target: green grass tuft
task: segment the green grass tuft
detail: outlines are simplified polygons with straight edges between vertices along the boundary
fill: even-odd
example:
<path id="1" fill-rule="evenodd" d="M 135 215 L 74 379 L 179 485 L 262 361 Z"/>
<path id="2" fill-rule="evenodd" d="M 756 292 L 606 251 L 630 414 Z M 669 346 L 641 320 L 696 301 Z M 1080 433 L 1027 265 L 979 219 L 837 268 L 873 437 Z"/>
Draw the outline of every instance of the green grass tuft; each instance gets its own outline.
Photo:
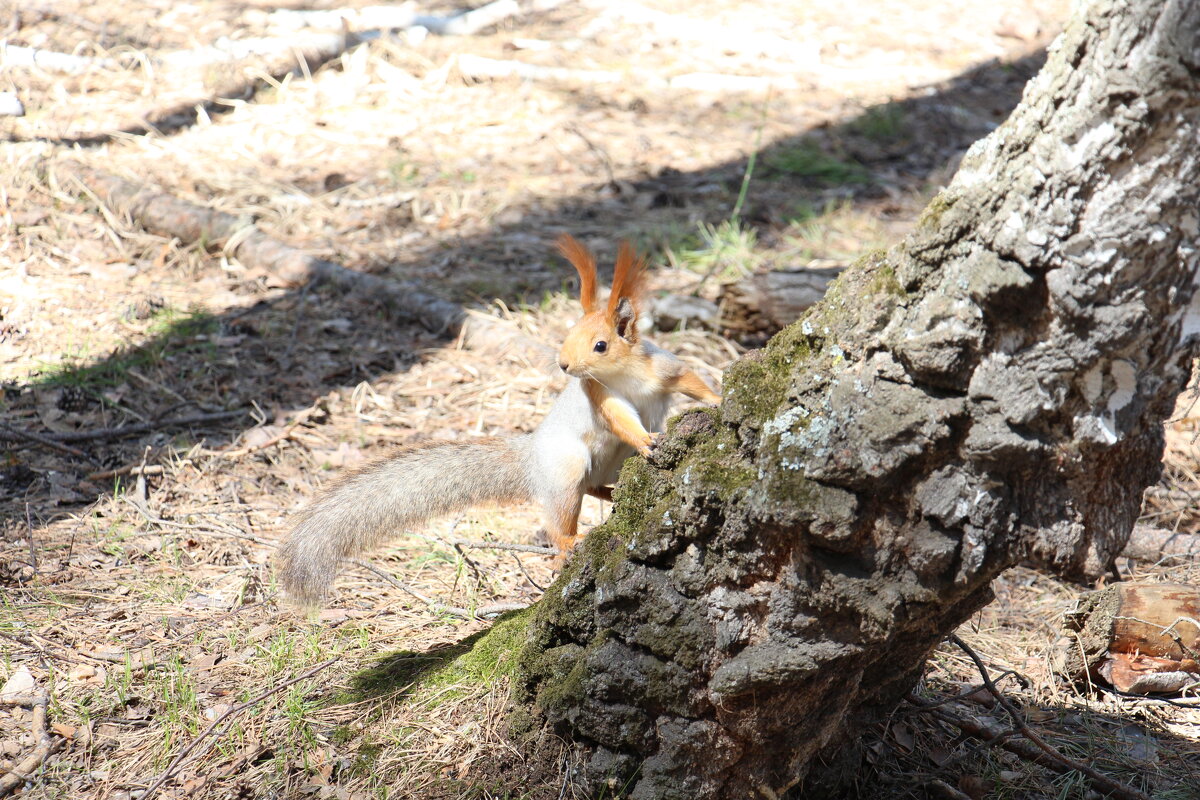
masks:
<path id="1" fill-rule="evenodd" d="M 702 223 L 698 227 L 699 243 L 689 248 L 669 249 L 667 253 L 668 261 L 708 277 L 716 277 L 722 279 L 735 279 L 751 272 L 758 260 L 756 253 L 757 235 L 753 228 L 745 225 L 738 219 L 733 218 L 714 225 Z"/>
<path id="2" fill-rule="evenodd" d="M 828 186 L 862 184 L 869 182 L 870 175 L 866 168 L 856 162 L 841 159 L 827 152 L 812 140 L 802 140 L 793 145 L 782 146 L 766 155 L 764 159 L 766 168 L 773 174 L 800 177 Z"/>
<path id="3" fill-rule="evenodd" d="M 901 105 L 892 103 L 870 107 L 859 117 L 848 124 L 848 129 L 852 132 L 877 143 L 885 143 L 907 138 L 911 133 L 907 112 Z"/>

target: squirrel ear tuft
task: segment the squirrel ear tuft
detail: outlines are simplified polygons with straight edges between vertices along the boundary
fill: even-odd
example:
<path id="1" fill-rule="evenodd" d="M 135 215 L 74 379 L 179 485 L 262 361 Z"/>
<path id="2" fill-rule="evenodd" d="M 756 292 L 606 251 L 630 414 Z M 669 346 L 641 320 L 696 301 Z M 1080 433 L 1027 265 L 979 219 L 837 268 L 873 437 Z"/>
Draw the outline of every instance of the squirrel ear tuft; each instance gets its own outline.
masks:
<path id="1" fill-rule="evenodd" d="M 632 343 L 638 341 L 637 318 L 637 309 L 627 296 L 619 299 L 616 309 L 615 329 L 621 338 Z"/>
<path id="2" fill-rule="evenodd" d="M 594 258 L 585 246 L 569 234 L 562 234 L 557 241 L 557 247 L 560 253 L 574 266 L 580 277 L 580 296 L 581 304 L 585 313 L 589 313 L 595 310 L 597 306 L 597 272 Z"/>
<path id="3" fill-rule="evenodd" d="M 645 275 L 645 261 L 637 256 L 632 246 L 626 241 L 622 241 L 619 247 L 611 292 L 608 303 L 607 314 L 614 326 L 618 320 L 618 304 L 623 300 L 629 300 L 632 309 L 638 305 L 642 295 Z"/>

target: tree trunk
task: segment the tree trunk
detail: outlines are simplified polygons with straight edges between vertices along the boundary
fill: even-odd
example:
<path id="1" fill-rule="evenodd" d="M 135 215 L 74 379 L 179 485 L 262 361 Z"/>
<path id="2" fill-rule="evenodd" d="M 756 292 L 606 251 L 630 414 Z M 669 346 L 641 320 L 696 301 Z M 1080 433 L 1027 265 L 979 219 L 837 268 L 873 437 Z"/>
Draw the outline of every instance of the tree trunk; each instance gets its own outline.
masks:
<path id="1" fill-rule="evenodd" d="M 1010 121 L 970 150 L 951 186 L 933 201 L 914 233 L 890 254 L 866 258 L 836 281 L 825 300 L 727 373 L 722 408 L 689 413 L 676 422 L 651 464 L 631 459 L 622 476 L 612 519 L 590 535 L 534 613 L 519 672 L 517 710 L 549 722 L 579 745 L 585 781 L 634 798 L 773 798 L 806 780 L 815 757 L 888 711 L 913 686 L 932 647 L 990 598 L 989 581 L 1016 561 L 1033 562 L 1069 578 L 1093 575 L 1121 551 L 1138 511 L 1143 488 L 1159 476 L 1163 421 L 1187 378 L 1199 325 L 1187 313 L 1197 278 L 1200 120 L 1200 4 L 1183 0 L 1095 0 L 1071 23 Z"/>

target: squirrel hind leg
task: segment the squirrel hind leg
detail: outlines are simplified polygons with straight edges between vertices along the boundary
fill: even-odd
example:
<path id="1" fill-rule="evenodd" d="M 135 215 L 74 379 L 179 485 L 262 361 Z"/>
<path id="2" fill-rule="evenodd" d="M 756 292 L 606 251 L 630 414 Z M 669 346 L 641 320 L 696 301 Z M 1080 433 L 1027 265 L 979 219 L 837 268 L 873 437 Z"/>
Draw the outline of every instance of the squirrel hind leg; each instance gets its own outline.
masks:
<path id="1" fill-rule="evenodd" d="M 560 498 L 555 502 L 549 503 L 543 508 L 545 530 L 551 545 L 559 551 L 555 561 L 557 566 L 561 566 L 575 546 L 577 538 L 579 516 L 582 497 L 577 495 L 573 497 Z"/>

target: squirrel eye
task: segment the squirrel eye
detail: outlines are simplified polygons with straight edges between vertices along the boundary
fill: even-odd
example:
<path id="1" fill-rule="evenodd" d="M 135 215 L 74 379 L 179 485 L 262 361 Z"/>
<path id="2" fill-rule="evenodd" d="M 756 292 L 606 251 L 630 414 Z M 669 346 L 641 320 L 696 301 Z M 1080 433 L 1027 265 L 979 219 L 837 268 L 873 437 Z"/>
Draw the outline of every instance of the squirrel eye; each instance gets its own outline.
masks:
<path id="1" fill-rule="evenodd" d="M 596 342 L 594 346 L 594 351 L 598 353 L 605 353 L 607 349 L 607 343 L 602 340 Z"/>

